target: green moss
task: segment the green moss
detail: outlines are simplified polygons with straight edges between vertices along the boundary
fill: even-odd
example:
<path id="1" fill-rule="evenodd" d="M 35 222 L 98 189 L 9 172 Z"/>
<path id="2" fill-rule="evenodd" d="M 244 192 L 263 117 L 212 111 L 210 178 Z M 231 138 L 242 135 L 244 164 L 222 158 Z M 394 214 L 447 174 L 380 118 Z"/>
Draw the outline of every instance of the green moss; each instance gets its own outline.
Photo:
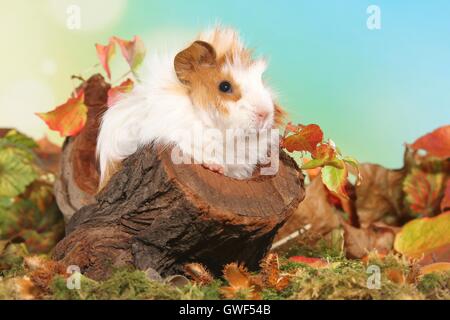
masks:
<path id="1" fill-rule="evenodd" d="M 182 294 L 184 299 L 207 300 L 216 300 L 221 299 L 219 288 L 224 285 L 223 281 L 219 279 L 215 279 L 210 285 L 200 286 L 195 284 L 191 284 L 181 289 Z"/>
<path id="2" fill-rule="evenodd" d="M 125 269 L 121 269 L 114 272 L 110 278 L 102 282 L 97 282 L 82 276 L 81 281 L 80 289 L 67 289 L 66 280 L 60 277 L 55 278 L 52 284 L 53 299 L 87 299 L 91 300 L 122 299 L 132 300 L 139 299 L 181 299 L 182 295 L 181 291 L 166 284 L 156 282 L 148 280 L 144 272 L 136 270 Z"/>
<path id="3" fill-rule="evenodd" d="M 69 289 L 67 286 L 67 280 L 61 276 L 57 275 L 53 280 L 50 287 L 52 294 L 50 298 L 56 300 L 79 300 L 90 299 L 92 294 L 97 289 L 99 284 L 97 282 L 82 275 L 81 274 L 80 281 L 80 289 Z"/>
<path id="4" fill-rule="evenodd" d="M 380 289 L 370 289 L 367 282 L 368 278 L 365 266 L 359 261 L 343 261 L 341 262 L 335 262 L 331 267 L 319 269 L 306 268 L 300 267 L 293 278 L 294 294 L 289 298 L 302 300 L 315 299 L 382 299 L 419 299 L 423 298 L 413 285 L 405 284 L 396 284 L 382 277 Z"/>
<path id="5" fill-rule="evenodd" d="M 286 250 L 281 250 L 280 254 L 286 257 L 295 256 L 302 256 L 320 258 L 331 261 L 340 260 L 344 257 L 343 240 L 344 242 L 342 229 L 336 229 L 326 235 L 322 238 L 314 242 L 314 244 L 309 243 L 307 239 L 303 241 L 301 239 L 295 244 L 291 244 Z"/>
<path id="6" fill-rule="evenodd" d="M 156 299 L 160 300 L 171 299 L 220 299 L 219 289 L 223 282 L 217 280 L 207 286 L 199 286 L 195 284 L 190 284 L 182 288 L 178 288 L 163 282 L 152 281 L 147 278 L 144 272 L 130 269 L 121 269 L 114 272 L 111 277 L 102 282 L 96 282 L 81 275 L 81 282 L 80 289 L 68 289 L 66 283 L 66 279 L 59 277 L 55 277 L 51 286 L 52 292 L 52 299 L 87 299 L 91 300 L 122 299 L 130 300 L 141 299 Z"/>
<path id="7" fill-rule="evenodd" d="M 450 272 L 443 272 L 441 273 L 435 273 L 427 274 L 421 277 L 417 286 L 420 292 L 424 294 L 427 299 L 439 299 L 450 300 Z"/>
<path id="8" fill-rule="evenodd" d="M 2 252 L 0 252 L 0 276 L 5 277 L 13 277 L 21 275 L 25 273 L 23 262 L 25 257 L 29 254 L 25 244 L 21 243 L 22 244 L 6 244 Z"/>

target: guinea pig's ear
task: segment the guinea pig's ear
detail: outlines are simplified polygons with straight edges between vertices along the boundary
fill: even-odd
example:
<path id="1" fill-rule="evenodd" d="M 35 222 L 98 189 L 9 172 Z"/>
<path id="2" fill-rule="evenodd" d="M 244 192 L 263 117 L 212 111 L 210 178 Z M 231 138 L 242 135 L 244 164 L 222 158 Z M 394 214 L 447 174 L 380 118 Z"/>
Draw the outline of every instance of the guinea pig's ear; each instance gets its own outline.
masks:
<path id="1" fill-rule="evenodd" d="M 190 76 L 194 72 L 200 67 L 204 66 L 209 67 L 213 67 L 216 63 L 216 53 L 213 47 L 209 43 L 202 41 L 195 41 L 191 46 L 177 54 L 174 60 L 174 65 L 177 76 L 179 80 L 183 83 L 189 83 Z"/>

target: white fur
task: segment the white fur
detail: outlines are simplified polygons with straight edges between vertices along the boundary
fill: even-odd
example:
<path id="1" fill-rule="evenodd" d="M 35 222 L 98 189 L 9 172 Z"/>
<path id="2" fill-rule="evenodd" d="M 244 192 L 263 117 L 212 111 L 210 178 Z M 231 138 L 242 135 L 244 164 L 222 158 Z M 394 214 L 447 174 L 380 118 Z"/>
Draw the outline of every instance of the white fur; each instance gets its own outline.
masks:
<path id="1" fill-rule="evenodd" d="M 239 62 L 239 59 L 233 59 L 233 64 L 228 63 L 224 66 L 232 75 L 234 79 L 240 86 L 242 97 L 239 101 L 226 103 L 230 115 L 225 116 L 218 113 L 213 105 L 208 111 L 193 105 L 187 92 L 176 76 L 174 68 L 174 58 L 176 53 L 166 55 L 152 54 L 147 57 L 140 75 L 141 80 L 130 93 L 124 95 L 113 105 L 108 108 L 103 117 L 97 145 L 97 153 L 99 160 L 101 172 L 101 180 L 103 181 L 106 169 L 110 164 L 124 159 L 135 152 L 138 148 L 153 142 L 168 146 L 178 146 L 184 153 L 191 154 L 197 162 L 202 162 L 208 164 L 219 164 L 224 166 L 225 175 L 240 179 L 250 177 L 256 164 L 234 165 L 227 165 L 223 163 L 223 156 L 220 152 L 213 157 L 207 157 L 202 150 L 197 150 L 192 154 L 192 143 L 190 133 L 197 131 L 204 131 L 213 128 L 223 131 L 227 129 L 250 130 L 268 129 L 272 127 L 274 110 L 273 97 L 270 90 L 263 84 L 262 75 L 266 67 L 264 60 L 258 60 L 249 67 Z M 217 30 L 204 33 L 199 39 L 207 41 L 213 36 L 220 36 L 219 47 L 214 47 L 218 53 L 231 45 L 232 41 L 236 41 L 237 34 L 232 29 L 224 29 L 218 34 Z M 213 135 L 203 135 L 201 138 L 204 146 L 214 146 L 220 149 L 224 142 Z M 255 112 L 266 111 L 269 115 L 264 123 L 259 123 Z M 260 162 L 266 159 L 267 154 L 258 154 L 257 158 Z M 250 152 L 258 152 L 257 145 L 250 145 Z M 200 158 L 193 154 L 201 154 Z"/>

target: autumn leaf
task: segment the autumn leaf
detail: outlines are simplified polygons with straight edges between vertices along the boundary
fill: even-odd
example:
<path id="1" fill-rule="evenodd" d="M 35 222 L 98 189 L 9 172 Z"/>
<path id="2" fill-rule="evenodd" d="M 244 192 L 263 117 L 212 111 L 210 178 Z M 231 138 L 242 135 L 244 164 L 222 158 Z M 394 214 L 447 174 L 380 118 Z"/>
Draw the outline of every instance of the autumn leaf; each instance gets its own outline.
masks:
<path id="1" fill-rule="evenodd" d="M 35 157 L 31 150 L 20 144 L 19 140 L 14 140 L 11 134 L 0 139 L 0 197 L 14 197 L 25 191 L 26 187 L 34 181 L 39 176 L 34 162 Z"/>
<path id="2" fill-rule="evenodd" d="M 298 151 L 303 152 L 301 151 L 313 152 L 316 148 L 317 144 L 321 142 L 323 138 L 323 133 L 319 126 L 315 124 L 309 124 L 311 125 L 294 127 L 290 124 L 289 131 L 293 130 L 293 134 L 283 138 L 282 142 L 282 146 L 290 152 Z"/>
<path id="3" fill-rule="evenodd" d="M 146 51 L 144 44 L 139 36 L 135 36 L 131 41 L 127 41 L 116 37 L 113 38 L 115 42 L 119 45 L 122 54 L 128 63 L 130 67 L 132 72 L 135 73 L 140 65 L 141 65 L 145 57 Z"/>
<path id="4" fill-rule="evenodd" d="M 423 275 L 431 273 L 440 272 L 449 272 L 450 270 L 450 263 L 448 262 L 436 262 L 438 263 L 434 263 L 421 267 L 419 273 L 420 271 L 420 275 Z"/>
<path id="5" fill-rule="evenodd" d="M 349 165 L 353 170 L 351 173 L 355 173 L 356 177 L 355 185 L 358 186 L 362 183 L 363 179 L 363 178 L 360 171 L 360 165 L 358 161 L 354 158 L 349 156 L 346 156 L 341 159 L 345 162 L 344 163 Z"/>
<path id="6" fill-rule="evenodd" d="M 427 155 L 444 159 L 450 158 L 450 125 L 446 125 L 435 130 L 423 136 L 415 141 L 411 146 L 414 150 L 425 150 L 427 153 Z"/>
<path id="7" fill-rule="evenodd" d="M 392 223 L 399 221 L 402 217 L 403 213 L 403 192 L 402 185 L 405 175 L 405 170 L 389 170 L 379 165 L 366 163 L 359 166 L 363 181 L 360 185 L 355 187 L 356 193 L 356 210 L 358 214 L 361 225 L 366 227 L 373 223 L 380 220 Z"/>
<path id="8" fill-rule="evenodd" d="M 433 250 L 430 252 L 424 255 L 420 260 L 419 264 L 423 266 L 426 265 L 438 262 L 450 262 L 450 243 L 446 245 L 445 245 Z"/>
<path id="9" fill-rule="evenodd" d="M 37 143 L 31 138 L 21 133 L 16 130 L 12 129 L 13 130 L 9 130 L 3 138 L 3 141 L 11 145 L 14 145 L 18 147 L 21 147 L 29 149 L 33 149 L 37 147 Z"/>
<path id="10" fill-rule="evenodd" d="M 312 159 L 304 158 L 303 161 L 302 169 L 305 170 L 310 180 L 316 179 L 315 178 L 319 175 L 321 171 L 321 167 L 320 166 L 316 166 L 314 165 L 312 169 L 308 168 L 308 162 L 312 161 Z"/>
<path id="11" fill-rule="evenodd" d="M 380 253 L 388 253 L 392 248 L 394 243 L 395 235 L 397 231 L 395 228 L 382 224 L 373 224 L 368 227 L 362 228 L 356 228 L 342 221 L 342 225 L 344 232 L 344 244 L 347 257 L 352 258 L 363 258 L 371 251 L 376 250 Z"/>
<path id="12" fill-rule="evenodd" d="M 308 234 L 320 237 L 339 227 L 338 210 L 328 202 L 328 192 L 321 179 L 314 179 L 310 184 L 306 186 L 304 199 L 285 224 L 281 227 L 276 236 L 275 242 L 282 241 L 294 233 L 298 233 L 298 230 L 302 229 L 305 225 L 309 225 Z"/>
<path id="13" fill-rule="evenodd" d="M 394 245 L 395 250 L 411 258 L 420 258 L 424 255 L 429 254 L 437 250 L 450 244 L 450 212 L 446 212 L 437 216 L 420 218 L 413 220 L 404 225 L 401 231 L 397 234 Z"/>
<path id="14" fill-rule="evenodd" d="M 327 165 L 322 168 L 321 172 L 322 180 L 325 185 L 330 191 L 342 196 L 347 199 L 348 197 L 345 187 L 347 180 L 348 172 L 346 167 L 343 161 L 339 159 L 342 163 L 343 168 L 339 168 L 335 166 L 331 166 Z"/>
<path id="15" fill-rule="evenodd" d="M 335 149 L 331 145 L 327 143 L 320 143 L 316 148 L 311 154 L 312 155 L 312 159 L 303 164 L 301 168 L 305 170 L 312 169 L 319 167 L 322 167 L 326 165 L 334 166 L 338 168 L 344 168 L 344 163 L 337 158 L 337 154 Z"/>
<path id="16" fill-rule="evenodd" d="M 129 92 L 133 89 L 134 83 L 131 79 L 127 79 L 118 86 L 110 88 L 108 92 L 108 106 L 112 105 L 119 100 L 121 95 Z"/>
<path id="17" fill-rule="evenodd" d="M 312 159 L 305 161 L 301 167 L 302 170 L 309 170 L 321 168 L 321 176 L 324 183 L 330 191 L 347 199 L 348 197 L 345 188 L 349 172 L 347 166 L 351 167 L 357 177 L 356 184 L 360 184 L 361 176 L 359 172 L 359 164 L 354 158 L 348 157 L 343 157 L 333 141 L 330 139 L 326 142 L 322 142 L 323 138 L 323 133 L 320 127 L 315 124 L 305 125 L 293 125 L 289 122 L 286 126 L 280 145 L 289 152 L 299 151 L 297 152 L 309 152 Z"/>
<path id="18" fill-rule="evenodd" d="M 414 215 L 425 216 L 431 216 L 439 211 L 440 200 L 443 191 L 445 175 L 441 172 L 435 173 L 426 173 L 414 167 L 406 177 L 403 183 L 403 189 L 406 195 L 405 199 L 410 210 Z"/>
<path id="19" fill-rule="evenodd" d="M 87 107 L 84 103 L 84 93 L 82 92 L 76 97 L 70 98 L 63 104 L 59 106 L 54 110 L 46 113 L 36 113 L 48 126 L 51 129 L 59 132 L 62 137 L 73 136 L 77 135 L 83 128 L 87 120 Z"/>
<path id="20" fill-rule="evenodd" d="M 112 38 L 111 40 L 110 38 L 108 45 L 104 45 L 96 44 L 96 48 L 97 54 L 101 64 L 106 72 L 109 79 L 111 79 L 111 73 L 109 64 L 110 60 L 115 54 L 115 43 Z"/>
<path id="21" fill-rule="evenodd" d="M 318 258 L 302 256 L 291 256 L 289 259 L 289 261 L 305 264 L 310 266 L 314 268 L 322 268 L 328 266 L 328 262 L 322 259 Z"/>
<path id="22" fill-rule="evenodd" d="M 61 153 L 62 152 L 61 147 L 49 141 L 47 137 L 44 137 L 37 141 L 38 147 L 34 150 L 38 157 L 38 163 L 41 168 L 46 171 L 55 174 L 58 172 Z"/>

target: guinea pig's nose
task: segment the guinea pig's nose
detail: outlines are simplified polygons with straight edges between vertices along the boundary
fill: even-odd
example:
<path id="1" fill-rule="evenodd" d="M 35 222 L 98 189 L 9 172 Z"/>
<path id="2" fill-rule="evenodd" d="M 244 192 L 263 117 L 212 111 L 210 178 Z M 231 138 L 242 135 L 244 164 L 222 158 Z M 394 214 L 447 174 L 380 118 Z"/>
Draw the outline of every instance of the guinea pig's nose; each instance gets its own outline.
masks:
<path id="1" fill-rule="evenodd" d="M 269 113 L 266 111 L 259 111 L 256 113 L 258 120 L 258 121 L 262 122 L 265 121 L 268 116 Z"/>

